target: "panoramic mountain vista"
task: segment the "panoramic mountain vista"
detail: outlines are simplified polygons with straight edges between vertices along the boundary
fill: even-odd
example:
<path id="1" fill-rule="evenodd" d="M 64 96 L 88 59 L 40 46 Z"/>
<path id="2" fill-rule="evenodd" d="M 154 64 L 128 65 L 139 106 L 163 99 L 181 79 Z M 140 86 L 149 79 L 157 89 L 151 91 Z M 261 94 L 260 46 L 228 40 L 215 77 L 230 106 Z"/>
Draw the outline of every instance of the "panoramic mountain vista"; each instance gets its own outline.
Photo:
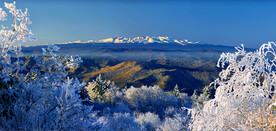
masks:
<path id="1" fill-rule="evenodd" d="M 83 59 L 83 61 L 78 68 L 69 71 L 69 75 L 88 82 L 94 79 L 100 74 L 102 78 L 114 81 L 119 88 L 123 88 L 132 86 L 139 87 L 143 85 L 150 85 L 148 86 L 159 85 L 164 91 L 168 92 L 172 91 L 175 85 L 178 85 L 180 91 L 192 95 L 195 90 L 202 92 L 203 87 L 207 86 L 218 77 L 219 70 L 215 65 L 217 59 L 218 59 L 221 52 L 235 51 L 235 47 L 206 44 L 204 44 L 197 42 L 193 42 L 186 40 L 182 40 L 172 39 L 168 37 L 158 37 L 136 37 L 132 38 L 116 37 L 96 41 L 90 40 L 86 42 L 77 41 L 60 44 L 57 45 L 60 47 L 59 54 L 63 54 L 80 55 Z M 23 49 L 24 54 L 39 52 L 45 46 L 30 46 Z"/>
<path id="2" fill-rule="evenodd" d="M 142 52 L 153 53 L 146 56 L 147 57 L 151 57 L 153 54 L 155 58 L 154 52 L 161 52 L 165 53 L 165 57 L 171 55 L 180 53 L 178 57 L 182 57 L 181 54 L 187 52 L 194 52 L 199 53 L 194 55 L 200 55 L 200 53 L 206 53 L 210 52 L 214 53 L 229 52 L 234 52 L 236 48 L 229 46 L 206 44 L 198 42 L 194 42 L 186 40 L 182 40 L 172 39 L 168 37 L 162 37 L 137 37 L 131 38 L 119 37 L 109 38 L 101 40 L 96 41 L 90 40 L 86 42 L 77 41 L 58 44 L 57 45 L 61 47 L 59 53 L 72 54 L 77 54 L 84 57 L 107 55 L 109 54 L 100 54 L 103 53 L 111 53 L 112 56 L 120 55 L 120 53 L 126 52 L 130 52 L 131 54 L 130 56 L 138 52 Z M 34 52 L 41 52 L 41 48 L 42 48 L 47 46 L 31 46 L 29 47 L 23 47 L 23 52 L 28 55 L 28 53 L 31 54 Z M 138 59 L 140 55 L 144 57 L 144 54 L 136 54 Z M 218 59 L 218 56 L 215 58 L 213 59 Z M 247 50 L 252 50 L 251 48 Z M 126 57 L 129 55 L 125 55 Z"/>
<path id="3" fill-rule="evenodd" d="M 125 0 L 100 1 L 54 0 L 24 0 L 24 1 L 0 3 L 0 131 L 18 130 L 55 131 L 145 131 L 248 131 L 276 130 L 276 44 L 270 41 L 260 44 L 252 44 L 268 39 L 274 40 L 276 16 L 274 9 L 275 3 L 271 1 L 248 0 L 236 1 L 215 1 L 211 0 L 201 1 L 148 0 L 144 1 L 138 0 L 125 1 Z M 24 10 L 18 9 L 16 5 L 29 8 Z M 87 40 L 92 38 L 101 40 Z"/>

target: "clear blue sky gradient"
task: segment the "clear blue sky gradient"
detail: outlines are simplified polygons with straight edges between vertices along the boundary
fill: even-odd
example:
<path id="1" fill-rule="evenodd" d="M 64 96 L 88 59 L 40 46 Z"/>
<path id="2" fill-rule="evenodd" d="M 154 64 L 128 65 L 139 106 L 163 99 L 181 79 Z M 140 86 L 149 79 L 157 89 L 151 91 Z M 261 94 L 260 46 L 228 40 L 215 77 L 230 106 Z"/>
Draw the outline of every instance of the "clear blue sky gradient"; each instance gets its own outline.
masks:
<path id="1" fill-rule="evenodd" d="M 143 36 L 166 36 L 181 39 L 185 39 L 198 41 L 213 44 L 236 46 L 242 43 L 248 47 L 255 48 L 260 46 L 263 42 L 272 41 L 276 41 L 276 2 L 268 0 L 16 0 L 18 8 L 28 8 L 31 15 L 31 19 L 33 23 L 30 27 L 38 40 L 31 44 L 40 44 L 59 43 L 78 40 L 96 40 L 118 36 L 130 37 Z M 0 6 L 3 7 L 3 2 Z"/>

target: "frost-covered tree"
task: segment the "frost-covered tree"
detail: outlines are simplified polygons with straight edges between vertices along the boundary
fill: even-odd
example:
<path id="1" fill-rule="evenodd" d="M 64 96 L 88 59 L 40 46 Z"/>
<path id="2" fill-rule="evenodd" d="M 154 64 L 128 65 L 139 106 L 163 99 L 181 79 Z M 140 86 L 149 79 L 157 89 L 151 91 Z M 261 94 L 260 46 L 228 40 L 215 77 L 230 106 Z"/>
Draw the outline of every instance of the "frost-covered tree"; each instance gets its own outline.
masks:
<path id="1" fill-rule="evenodd" d="M 31 24 L 27 10 L 23 12 L 22 10 L 15 8 L 15 2 L 12 3 L 3 3 L 11 15 L 13 19 L 11 24 L 5 24 L 11 26 L 6 26 L 2 25 L 0 32 L 0 81 L 1 99 L 0 97 L 1 103 L 2 108 L 0 114 L 0 118 L 1 116 L 8 117 L 13 113 L 9 110 L 9 106 L 15 101 L 15 94 L 14 90 L 10 88 L 20 81 L 25 77 L 18 74 L 24 69 L 23 62 L 20 58 L 23 55 L 21 51 L 21 46 L 16 43 L 25 43 L 30 40 L 34 40 L 32 32 L 28 29 L 28 25 Z M 6 20 L 8 15 L 7 12 L 0 8 L 0 21 L 10 23 Z M 16 59 L 15 61 L 11 61 L 11 55 L 14 55 Z"/>
<path id="2" fill-rule="evenodd" d="M 238 52 L 232 53 L 223 53 L 218 62 L 218 67 L 224 68 L 220 73 L 218 78 L 215 82 L 218 86 L 214 98 L 205 103 L 203 109 L 200 111 L 195 113 L 194 117 L 193 128 L 195 130 L 273 130 L 276 126 L 275 102 L 276 66 L 276 61 L 275 42 L 269 42 L 264 44 L 257 50 L 253 52 L 246 52 L 243 46 L 236 48 Z"/>
<path id="3" fill-rule="evenodd" d="M 24 91 L 16 92 L 16 101 L 12 103 L 9 107 L 12 112 L 11 119 L 1 118 L 2 121 L 0 129 L 19 130 L 23 129 L 30 130 L 66 130 L 71 129 L 82 130 L 93 129 L 98 126 L 96 123 L 92 123 L 96 121 L 96 117 L 91 116 L 98 112 L 92 110 L 93 106 L 86 106 L 81 103 L 85 100 L 80 99 L 79 91 L 81 87 L 83 87 L 85 83 L 81 83 L 76 79 L 71 79 L 67 78 L 61 86 L 57 86 L 56 89 L 51 92 L 53 96 L 49 96 L 49 92 L 42 87 L 35 84 L 31 84 L 24 88 L 23 87 Z"/>
<path id="4" fill-rule="evenodd" d="M 198 109 L 202 109 L 203 108 L 203 104 L 207 101 L 211 99 L 211 95 L 210 91 L 209 86 L 205 86 L 207 87 L 204 87 L 202 93 L 199 95 L 197 95 L 196 89 L 194 92 L 192 96 L 193 102 L 193 107 Z"/>
<path id="5" fill-rule="evenodd" d="M 80 88 L 85 87 L 84 83 L 81 84 L 77 79 L 71 79 L 67 78 L 68 73 L 66 71 L 67 68 L 75 68 L 81 61 L 80 57 L 66 56 L 58 56 L 53 52 L 58 51 L 58 47 L 50 44 L 47 49 L 43 49 L 43 55 L 34 55 L 35 63 L 33 67 L 29 70 L 26 70 L 22 56 L 20 44 L 25 43 L 30 40 L 33 40 L 32 33 L 27 27 L 31 23 L 27 9 L 24 13 L 21 9 L 16 9 L 15 2 L 11 3 L 5 3 L 5 6 L 11 15 L 13 19 L 11 27 L 2 26 L 0 33 L 0 104 L 0 130 L 64 130 L 71 129 L 75 130 L 94 129 L 97 125 L 95 122 L 93 114 L 96 112 L 91 110 L 92 106 L 83 106 L 81 102 L 85 101 L 80 98 Z M 7 20 L 7 13 L 0 7 L 0 20 Z M 15 60 L 12 59 L 13 56 Z"/>
<path id="6" fill-rule="evenodd" d="M 116 88 L 115 84 L 109 80 L 104 80 L 102 79 L 101 74 L 95 79 L 97 80 L 92 80 L 94 81 L 88 83 L 88 87 L 87 85 L 85 88 L 88 92 L 89 96 L 92 101 L 98 100 L 100 101 L 102 97 L 107 90 L 111 88 Z"/>
<path id="7" fill-rule="evenodd" d="M 90 116 L 92 115 L 96 115 L 97 112 L 93 111 L 93 106 L 89 106 L 85 105 L 82 104 L 83 100 L 81 99 L 79 94 L 80 92 L 80 88 L 84 87 L 87 83 L 81 83 L 76 79 L 71 79 L 67 78 L 63 85 L 55 90 L 54 95 L 57 101 L 56 109 L 55 109 L 53 113 L 55 122 L 54 125 L 54 130 L 69 130 L 73 129 L 82 130 L 93 130 L 97 126 L 96 123 L 91 123 L 96 121 L 96 118 Z"/>
<path id="8" fill-rule="evenodd" d="M 176 84 L 173 91 L 170 93 L 176 96 L 177 98 L 179 96 L 180 92 L 178 88 L 178 85 Z"/>

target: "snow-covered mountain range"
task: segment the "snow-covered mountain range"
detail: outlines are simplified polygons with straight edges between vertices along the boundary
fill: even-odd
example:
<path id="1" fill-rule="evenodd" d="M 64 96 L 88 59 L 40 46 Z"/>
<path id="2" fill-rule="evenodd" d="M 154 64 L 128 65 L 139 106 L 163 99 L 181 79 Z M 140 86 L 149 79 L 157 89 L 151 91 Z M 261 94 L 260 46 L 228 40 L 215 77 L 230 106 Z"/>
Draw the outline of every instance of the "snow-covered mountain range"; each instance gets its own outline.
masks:
<path id="1" fill-rule="evenodd" d="M 67 54 L 85 56 L 91 56 L 95 55 L 96 56 L 100 54 L 108 54 L 117 55 L 120 53 L 125 56 L 130 55 L 127 53 L 148 52 L 153 52 L 159 54 L 160 52 L 164 53 L 164 52 L 170 55 L 170 53 L 181 52 L 191 52 L 195 53 L 204 52 L 213 52 L 218 54 L 222 52 L 231 52 L 236 51 L 234 47 L 222 45 L 214 45 L 206 43 L 199 42 L 187 40 L 182 40 L 165 37 L 157 36 L 159 37 L 151 37 L 147 36 L 145 37 L 136 37 L 132 38 L 122 37 L 115 37 L 94 41 L 95 40 L 83 41 L 76 41 L 64 43 L 60 43 L 56 44 L 60 47 L 59 53 L 63 54 Z M 33 51 L 40 52 L 41 48 L 45 48 L 46 45 L 39 45 L 35 46 L 27 47 L 22 48 L 24 54 L 32 54 Z"/>
<path id="2" fill-rule="evenodd" d="M 147 36 L 145 37 L 136 37 L 132 38 L 122 37 L 114 37 L 100 40 L 94 41 L 95 40 L 83 41 L 76 41 L 64 43 L 59 43 L 62 44 L 79 43 L 141 43 L 145 44 L 152 43 L 177 43 L 182 45 L 191 44 L 196 44 L 200 42 L 196 42 L 187 40 L 180 40 L 167 37 L 160 37 L 162 36 L 155 37 L 151 37 Z"/>

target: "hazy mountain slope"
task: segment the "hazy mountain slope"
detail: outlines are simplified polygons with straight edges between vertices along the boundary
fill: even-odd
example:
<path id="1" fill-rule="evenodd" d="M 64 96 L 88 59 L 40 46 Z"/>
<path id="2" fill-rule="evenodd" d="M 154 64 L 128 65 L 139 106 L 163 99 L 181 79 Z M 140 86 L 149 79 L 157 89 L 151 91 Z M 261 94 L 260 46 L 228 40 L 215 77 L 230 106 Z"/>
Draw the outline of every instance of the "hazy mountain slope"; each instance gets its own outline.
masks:
<path id="1" fill-rule="evenodd" d="M 166 91 L 170 91 L 174 88 L 175 84 L 178 84 L 181 91 L 189 93 L 191 95 L 195 88 L 199 90 L 206 85 L 213 81 L 218 75 L 218 70 L 215 66 L 215 61 L 197 59 L 193 60 L 189 59 L 174 59 L 166 58 L 153 60 L 141 61 L 119 61 L 118 59 L 110 58 L 102 58 L 99 57 L 95 58 L 84 58 L 82 63 L 79 68 L 70 71 L 70 76 L 74 76 L 89 82 L 90 80 L 96 78 L 100 73 L 104 79 L 108 79 L 113 81 L 121 88 L 132 86 L 139 87 L 142 85 L 158 85 Z"/>

